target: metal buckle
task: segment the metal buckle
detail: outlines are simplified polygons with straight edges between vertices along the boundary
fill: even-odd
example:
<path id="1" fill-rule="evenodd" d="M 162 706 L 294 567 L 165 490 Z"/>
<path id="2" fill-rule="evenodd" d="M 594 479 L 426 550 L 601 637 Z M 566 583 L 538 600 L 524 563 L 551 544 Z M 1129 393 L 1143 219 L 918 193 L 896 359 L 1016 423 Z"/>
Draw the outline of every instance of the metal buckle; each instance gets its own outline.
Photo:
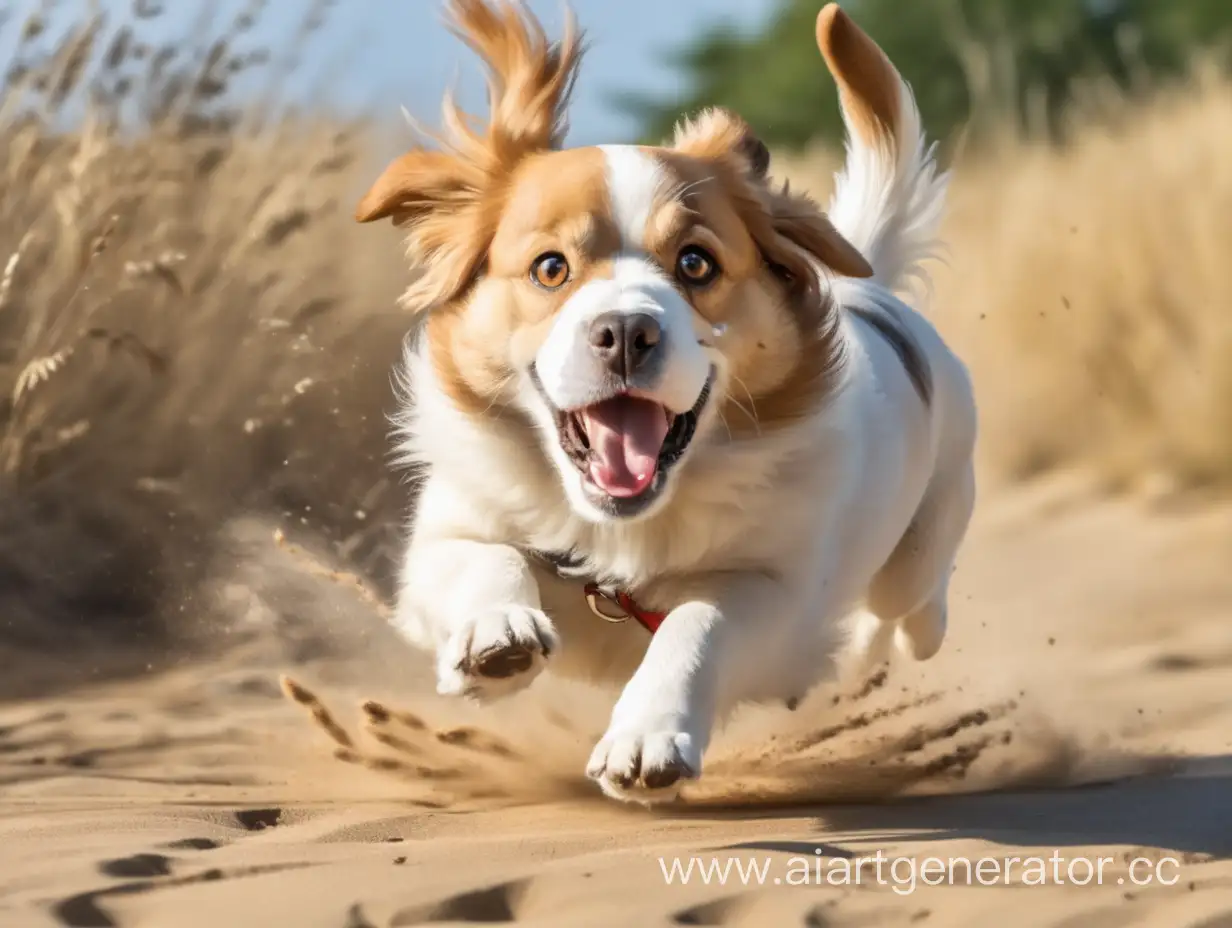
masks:
<path id="1" fill-rule="evenodd" d="M 587 603 L 591 611 L 598 617 L 609 623 L 618 624 L 625 622 L 631 617 L 619 604 L 618 599 L 595 587 L 588 587 L 585 594 Z M 614 611 L 605 613 L 600 607 L 600 601 Z"/>

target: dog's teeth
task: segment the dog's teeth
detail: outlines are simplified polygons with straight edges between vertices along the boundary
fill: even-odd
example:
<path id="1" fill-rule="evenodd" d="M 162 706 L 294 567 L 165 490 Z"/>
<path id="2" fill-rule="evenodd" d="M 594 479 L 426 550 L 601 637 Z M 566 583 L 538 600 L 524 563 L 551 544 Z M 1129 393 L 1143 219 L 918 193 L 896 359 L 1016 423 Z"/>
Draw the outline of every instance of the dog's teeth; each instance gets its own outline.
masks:
<path id="1" fill-rule="evenodd" d="M 722 337 L 726 332 L 728 327 L 726 323 L 717 323 L 712 326 L 712 333 L 714 337 Z"/>

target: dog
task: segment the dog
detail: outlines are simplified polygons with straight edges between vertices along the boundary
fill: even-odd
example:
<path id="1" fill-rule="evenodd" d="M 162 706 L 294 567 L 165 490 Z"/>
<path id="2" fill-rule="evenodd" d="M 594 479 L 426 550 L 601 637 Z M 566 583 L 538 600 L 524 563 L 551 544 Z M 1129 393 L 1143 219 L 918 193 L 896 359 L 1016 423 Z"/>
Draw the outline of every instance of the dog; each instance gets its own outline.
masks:
<path id="1" fill-rule="evenodd" d="M 770 152 L 737 114 L 714 108 L 682 121 L 664 145 L 565 148 L 567 106 L 584 46 L 573 16 L 555 43 L 526 9 L 507 0 L 451 0 L 451 27 L 487 65 L 490 110 L 484 122 L 445 98 L 443 134 L 391 162 L 358 204 L 357 221 L 389 220 L 405 233 L 415 277 L 401 303 L 416 319 L 399 372 L 404 395 L 395 419 L 401 460 L 420 477 L 399 578 L 395 623 L 409 643 L 433 654 L 438 691 L 486 702 L 522 691 L 544 671 L 621 689 L 586 771 L 608 797 L 647 804 L 670 800 L 700 772 L 713 731 L 741 704 L 796 701 L 838 675 L 843 653 L 880 663 L 897 650 L 919 661 L 934 656 L 947 633 L 947 585 L 974 506 L 977 417 L 969 372 L 907 295 L 936 254 L 948 175 L 937 166 L 910 89 L 877 44 L 835 3 L 819 11 L 816 42 L 837 87 L 847 134 L 846 160 L 828 208 L 770 178 Z"/>

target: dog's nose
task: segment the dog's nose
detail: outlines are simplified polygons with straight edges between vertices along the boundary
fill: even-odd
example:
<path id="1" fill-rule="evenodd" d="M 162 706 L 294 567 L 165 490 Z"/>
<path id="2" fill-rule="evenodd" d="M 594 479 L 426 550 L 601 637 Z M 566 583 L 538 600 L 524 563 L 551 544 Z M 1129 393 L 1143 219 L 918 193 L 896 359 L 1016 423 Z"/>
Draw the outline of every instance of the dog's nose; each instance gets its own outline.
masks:
<path id="1" fill-rule="evenodd" d="M 633 314 L 612 312 L 601 315 L 594 320 L 591 326 L 589 339 L 592 349 L 612 373 L 624 379 L 631 377 L 647 364 L 654 355 L 662 339 L 662 330 L 657 320 L 652 316 L 642 313 Z"/>

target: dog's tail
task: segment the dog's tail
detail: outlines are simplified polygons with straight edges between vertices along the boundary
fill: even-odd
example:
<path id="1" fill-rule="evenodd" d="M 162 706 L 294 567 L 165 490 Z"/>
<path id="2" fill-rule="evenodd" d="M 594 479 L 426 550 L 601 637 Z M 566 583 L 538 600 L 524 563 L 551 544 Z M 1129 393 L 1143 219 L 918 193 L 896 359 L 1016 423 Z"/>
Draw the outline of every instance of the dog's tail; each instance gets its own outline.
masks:
<path id="1" fill-rule="evenodd" d="M 874 270 L 873 280 L 894 291 L 925 275 L 920 264 L 936 255 L 939 247 L 939 231 L 948 177 L 938 172 L 934 157 L 935 147 L 926 140 L 913 92 L 884 52 L 833 2 L 824 7 L 817 18 L 816 35 L 819 48 L 838 86 L 843 118 L 847 132 L 845 165 L 837 178 L 829 210 L 830 221 L 865 257 Z"/>

